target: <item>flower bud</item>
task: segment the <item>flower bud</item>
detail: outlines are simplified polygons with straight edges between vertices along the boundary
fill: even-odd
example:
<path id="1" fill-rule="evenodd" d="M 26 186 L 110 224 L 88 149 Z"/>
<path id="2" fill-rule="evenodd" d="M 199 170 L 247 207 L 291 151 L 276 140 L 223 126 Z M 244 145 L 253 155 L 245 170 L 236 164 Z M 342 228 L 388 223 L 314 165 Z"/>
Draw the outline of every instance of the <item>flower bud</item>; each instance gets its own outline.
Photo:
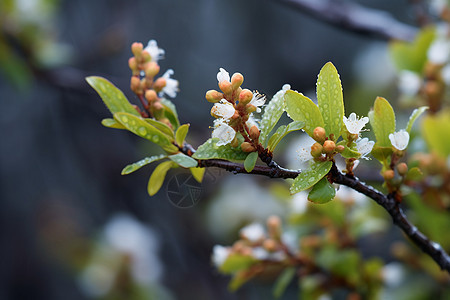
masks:
<path id="1" fill-rule="evenodd" d="M 231 79 L 231 84 L 232 90 L 236 90 L 237 88 L 241 86 L 244 80 L 243 75 L 239 73 L 234 73 Z"/>
<path id="2" fill-rule="evenodd" d="M 139 94 L 140 92 L 140 79 L 136 76 L 132 76 L 131 79 L 130 84 L 130 88 L 134 93 Z"/>
<path id="3" fill-rule="evenodd" d="M 254 152 L 256 149 L 253 145 L 247 142 L 243 142 L 241 145 L 241 148 L 243 152 Z"/>
<path id="4" fill-rule="evenodd" d="M 131 57 L 132 58 L 129 58 L 128 62 L 129 68 L 133 71 L 133 75 L 135 71 L 138 71 L 138 65 L 135 57 Z"/>
<path id="5" fill-rule="evenodd" d="M 243 105 L 247 105 L 252 99 L 253 98 L 253 94 L 250 90 L 246 89 L 243 89 L 239 95 L 239 104 Z"/>
<path id="6" fill-rule="evenodd" d="M 224 80 L 220 82 L 219 83 L 219 87 L 222 92 L 226 94 L 231 94 L 232 90 L 232 86 L 230 82 L 225 80 Z"/>
<path id="7" fill-rule="evenodd" d="M 153 86 L 153 88 L 156 92 L 160 92 L 166 85 L 166 79 L 162 77 L 158 78 L 155 82 Z"/>
<path id="8" fill-rule="evenodd" d="M 320 127 L 316 127 L 313 132 L 313 139 L 318 142 L 321 143 L 323 143 L 325 140 L 326 136 L 326 132 L 324 128 L 319 126 Z"/>
<path id="9" fill-rule="evenodd" d="M 230 145 L 231 143 L 231 146 L 235 148 L 239 146 L 239 141 L 236 137 L 231 141 Z"/>
<path id="10" fill-rule="evenodd" d="M 207 90 L 206 97 L 205 95 L 207 101 L 212 103 L 216 103 L 223 99 L 223 93 L 221 93 L 215 90 L 209 90 L 208 92 Z"/>
<path id="11" fill-rule="evenodd" d="M 311 147 L 311 155 L 315 158 L 317 158 L 321 156 L 322 155 L 323 147 L 320 143 L 316 142 Z"/>
<path id="12" fill-rule="evenodd" d="M 329 154 L 333 153 L 336 147 L 335 143 L 334 142 L 330 140 L 326 140 L 323 145 L 323 151 L 328 154 Z"/>
<path id="13" fill-rule="evenodd" d="M 406 175 L 408 171 L 408 167 L 406 163 L 402 162 L 397 165 L 397 169 L 398 173 L 402 176 L 405 176 Z"/>
<path id="14" fill-rule="evenodd" d="M 157 101 L 153 103 L 153 107 L 156 111 L 160 111 L 164 108 L 162 104 L 158 101 Z"/>
<path id="15" fill-rule="evenodd" d="M 267 239 L 263 241 L 263 246 L 267 251 L 272 252 L 276 251 L 277 249 L 278 244 L 275 240 L 271 239 Z"/>
<path id="16" fill-rule="evenodd" d="M 343 145 L 337 145 L 336 147 L 336 151 L 339 153 L 341 153 L 345 150 L 345 146 Z"/>
<path id="17" fill-rule="evenodd" d="M 145 73 L 146 77 L 153 78 L 158 74 L 160 70 L 160 66 L 155 62 L 151 61 L 151 62 L 146 63 L 145 68 Z"/>
<path id="18" fill-rule="evenodd" d="M 257 141 L 260 135 L 260 131 L 256 125 L 253 125 L 250 129 L 250 130 L 249 134 L 251 139 L 255 141 Z"/>
<path id="19" fill-rule="evenodd" d="M 257 107 L 251 104 L 247 104 L 246 107 L 246 111 L 249 115 L 250 114 L 256 111 L 257 109 Z"/>
<path id="20" fill-rule="evenodd" d="M 279 240 L 281 236 L 281 219 L 277 216 L 273 216 L 275 215 L 271 216 L 267 219 L 267 226 L 269 234 L 269 235 L 272 239 Z"/>
<path id="21" fill-rule="evenodd" d="M 142 43 L 134 42 L 131 47 L 131 50 L 134 55 L 134 56 L 139 57 L 141 54 L 143 49 L 143 45 Z"/>
<path id="22" fill-rule="evenodd" d="M 146 63 L 151 61 L 151 57 L 150 53 L 146 51 L 142 51 L 142 58 L 141 56 L 142 62 Z"/>
<path id="23" fill-rule="evenodd" d="M 152 89 L 150 89 L 145 92 L 145 98 L 146 98 L 148 102 L 152 102 L 157 100 L 158 98 L 156 92 Z"/>
<path id="24" fill-rule="evenodd" d="M 395 174 L 393 170 L 387 170 L 382 174 L 384 179 L 387 180 L 392 180 L 394 178 Z"/>

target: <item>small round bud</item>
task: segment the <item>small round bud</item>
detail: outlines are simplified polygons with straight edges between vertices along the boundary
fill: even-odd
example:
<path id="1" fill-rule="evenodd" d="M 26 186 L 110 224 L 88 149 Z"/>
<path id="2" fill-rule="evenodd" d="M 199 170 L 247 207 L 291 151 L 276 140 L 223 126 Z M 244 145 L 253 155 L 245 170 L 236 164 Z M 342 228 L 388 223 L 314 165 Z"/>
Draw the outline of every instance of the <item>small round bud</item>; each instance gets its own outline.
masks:
<path id="1" fill-rule="evenodd" d="M 160 66 L 155 62 L 147 62 L 145 66 L 145 73 L 146 77 L 153 78 L 158 74 L 160 70 Z"/>
<path id="2" fill-rule="evenodd" d="M 393 170 L 386 170 L 383 174 L 383 178 L 386 180 L 392 180 L 394 178 L 395 174 Z"/>
<path id="3" fill-rule="evenodd" d="M 132 53 L 137 57 L 139 57 L 141 55 L 143 48 L 143 44 L 138 42 L 136 42 L 132 44 L 131 49 Z"/>
<path id="4" fill-rule="evenodd" d="M 253 145 L 247 142 L 243 142 L 241 145 L 241 148 L 243 152 L 254 152 L 256 149 Z"/>
<path id="5" fill-rule="evenodd" d="M 161 77 L 157 79 L 154 83 L 153 87 L 156 92 L 160 92 L 166 85 L 166 79 L 162 77 Z"/>
<path id="6" fill-rule="evenodd" d="M 255 141 L 257 141 L 258 140 L 260 135 L 260 131 L 256 125 L 253 125 L 250 129 L 250 130 L 249 134 L 251 139 Z"/>
<path id="7" fill-rule="evenodd" d="M 324 128 L 319 126 L 320 127 L 316 127 L 313 132 L 313 139 L 318 142 L 321 143 L 323 143 L 325 140 L 326 136 L 326 132 Z"/>
<path id="8" fill-rule="evenodd" d="M 272 252 L 276 251 L 277 249 L 278 244 L 275 240 L 271 239 L 267 239 L 263 241 L 263 246 L 267 251 Z"/>
<path id="9" fill-rule="evenodd" d="M 167 125 L 168 127 L 172 128 L 172 125 L 169 119 L 167 118 L 161 118 L 163 119 L 159 119 L 158 121 L 163 123 Z"/>
<path id="10" fill-rule="evenodd" d="M 257 107 L 251 104 L 247 104 L 246 107 L 246 112 L 249 114 L 255 112 L 257 109 Z"/>
<path id="11" fill-rule="evenodd" d="M 150 89 L 145 92 L 145 98 L 146 98 L 148 102 L 152 102 L 157 100 L 158 99 L 157 95 L 155 91 L 151 89 Z"/>
<path id="12" fill-rule="evenodd" d="M 225 80 L 224 80 L 219 83 L 219 87 L 222 92 L 226 94 L 231 94 L 232 90 L 232 86 L 230 82 Z"/>
<path id="13" fill-rule="evenodd" d="M 267 220 L 267 226 L 269 234 L 270 237 L 276 240 L 278 240 L 281 236 L 281 219 L 277 216 L 270 216 Z"/>
<path id="14" fill-rule="evenodd" d="M 243 89 L 239 95 L 239 103 L 242 105 L 246 105 L 251 101 L 253 97 L 253 93 L 251 91 L 247 89 Z"/>
<path id="15" fill-rule="evenodd" d="M 315 158 L 317 158 L 321 156 L 322 155 L 323 147 L 320 143 L 316 142 L 311 147 L 311 155 Z"/>
<path id="16" fill-rule="evenodd" d="M 223 100 L 223 93 L 221 93 L 215 90 L 208 90 L 205 97 L 208 102 L 215 103 L 219 102 L 222 98 Z"/>
<path id="17" fill-rule="evenodd" d="M 129 67 L 133 72 L 138 71 L 138 65 L 135 57 L 131 57 L 130 59 L 129 57 L 128 63 Z"/>
<path id="18" fill-rule="evenodd" d="M 328 154 L 329 154 L 333 153 L 336 147 L 335 143 L 334 142 L 330 140 L 326 140 L 323 145 L 323 151 Z"/>
<path id="19" fill-rule="evenodd" d="M 345 146 L 343 145 L 337 145 L 336 147 L 336 151 L 339 153 L 341 153 L 345 150 Z"/>
<path id="20" fill-rule="evenodd" d="M 149 52 L 145 51 L 142 51 L 142 55 L 141 58 L 144 63 L 150 62 L 151 60 L 151 54 L 150 56 Z"/>
<path id="21" fill-rule="evenodd" d="M 398 173 L 402 176 L 405 176 L 406 175 L 408 171 L 408 167 L 406 163 L 402 162 L 397 165 L 397 169 Z"/>
<path id="22" fill-rule="evenodd" d="M 234 73 L 231 79 L 231 84 L 232 90 L 236 90 L 237 88 L 241 86 L 244 80 L 243 75 L 239 73 Z"/>
<path id="23" fill-rule="evenodd" d="M 235 148 L 239 146 L 239 141 L 236 137 L 231 141 L 230 145 L 231 143 L 231 146 Z"/>
<path id="24" fill-rule="evenodd" d="M 164 108 L 162 104 L 158 101 L 157 101 L 152 104 L 154 105 L 152 105 L 155 110 L 158 111 L 162 110 Z"/>
<path id="25" fill-rule="evenodd" d="M 140 79 L 137 77 L 132 75 L 130 83 L 130 88 L 134 93 L 139 94 L 140 92 Z"/>

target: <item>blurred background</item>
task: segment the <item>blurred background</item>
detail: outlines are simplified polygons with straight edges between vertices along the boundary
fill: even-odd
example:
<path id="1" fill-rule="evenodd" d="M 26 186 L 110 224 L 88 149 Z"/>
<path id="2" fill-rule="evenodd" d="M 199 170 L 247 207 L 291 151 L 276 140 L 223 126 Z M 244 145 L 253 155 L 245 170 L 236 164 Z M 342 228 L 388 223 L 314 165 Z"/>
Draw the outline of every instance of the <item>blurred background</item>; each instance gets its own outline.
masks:
<path id="1" fill-rule="evenodd" d="M 152 146 L 129 133 L 103 127 L 99 122 L 110 114 L 97 95 L 84 79 L 87 75 L 105 76 L 126 93 L 131 102 L 138 103 L 129 89 L 130 73 L 127 62 L 131 55 L 130 44 L 136 41 L 145 43 L 154 38 L 165 51 L 165 59 L 160 62 L 162 72 L 171 67 L 175 72 L 174 78 L 180 81 L 180 91 L 174 100 L 182 122 L 192 124 L 188 140 L 195 148 L 210 136 L 212 121 L 209 111 L 211 106 L 204 98 L 206 90 L 217 88 L 216 74 L 221 66 L 231 73 L 240 72 L 245 76 L 244 86 L 268 95 L 269 100 L 285 83 L 314 98 L 316 76 L 326 61 L 332 61 L 340 73 L 343 85 L 346 111 L 365 116 L 376 95 L 396 99 L 394 69 L 388 55 L 387 42 L 372 36 L 354 33 L 320 21 L 275 0 L 198 0 L 194 1 L 166 0 L 135 1 L 113 0 L 84 1 L 80 0 L 2 0 L 0 7 L 0 137 L 0 299 L 125 299 L 126 289 L 136 285 L 134 299 L 272 299 L 268 282 L 249 283 L 234 294 L 227 290 L 228 278 L 215 271 L 210 259 L 213 244 L 231 244 L 238 237 L 238 229 L 251 221 L 263 221 L 271 214 L 286 216 L 292 208 L 288 202 L 279 200 L 261 187 L 268 184 L 267 179 L 228 174 L 214 169 L 208 170 L 204 184 L 198 186 L 198 202 L 181 207 L 173 204 L 168 194 L 170 179 L 185 180 L 188 172 L 170 171 L 165 184 L 157 195 L 149 198 L 145 187 L 153 165 L 127 176 L 119 175 L 124 166 L 155 152 Z M 363 0 L 354 2 L 391 13 L 399 21 L 417 26 L 417 15 L 413 1 Z M 369 255 L 379 255 L 390 261 L 383 243 L 403 238 L 396 229 L 388 235 L 378 236 L 362 245 Z M 295 157 L 295 151 L 277 159 L 284 165 Z M 360 176 L 380 180 L 370 170 L 362 168 Z M 284 295 L 287 300 L 296 295 L 293 288 Z M 289 150 L 288 142 L 279 147 Z"/>

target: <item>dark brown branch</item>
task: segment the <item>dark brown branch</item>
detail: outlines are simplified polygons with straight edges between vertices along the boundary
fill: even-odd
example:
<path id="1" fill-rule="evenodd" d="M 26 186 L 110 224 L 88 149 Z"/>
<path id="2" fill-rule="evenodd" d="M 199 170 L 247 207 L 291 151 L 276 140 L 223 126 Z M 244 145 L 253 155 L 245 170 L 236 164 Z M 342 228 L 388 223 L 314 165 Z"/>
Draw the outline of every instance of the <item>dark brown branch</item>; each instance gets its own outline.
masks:
<path id="1" fill-rule="evenodd" d="M 379 10 L 369 8 L 347 1 L 325 0 L 278 0 L 278 2 L 287 4 L 319 20 L 349 31 L 363 35 L 385 40 L 393 40 L 412 41 L 416 35 L 418 29 L 412 26 L 400 22 L 393 18 L 389 13 Z"/>

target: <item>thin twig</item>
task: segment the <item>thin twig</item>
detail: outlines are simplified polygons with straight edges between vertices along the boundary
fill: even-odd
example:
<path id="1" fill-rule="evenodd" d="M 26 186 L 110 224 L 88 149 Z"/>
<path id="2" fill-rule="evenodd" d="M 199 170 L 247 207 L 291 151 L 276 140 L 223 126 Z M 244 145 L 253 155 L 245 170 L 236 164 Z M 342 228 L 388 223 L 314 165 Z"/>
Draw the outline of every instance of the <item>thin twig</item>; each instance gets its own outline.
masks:
<path id="1" fill-rule="evenodd" d="M 418 32 L 417 28 L 400 22 L 395 19 L 388 13 L 384 11 L 364 7 L 355 3 L 346 1 L 326 0 L 277 0 L 278 2 L 287 4 L 317 19 L 339 27 L 343 29 L 363 35 L 385 40 L 393 40 L 412 41 Z"/>

